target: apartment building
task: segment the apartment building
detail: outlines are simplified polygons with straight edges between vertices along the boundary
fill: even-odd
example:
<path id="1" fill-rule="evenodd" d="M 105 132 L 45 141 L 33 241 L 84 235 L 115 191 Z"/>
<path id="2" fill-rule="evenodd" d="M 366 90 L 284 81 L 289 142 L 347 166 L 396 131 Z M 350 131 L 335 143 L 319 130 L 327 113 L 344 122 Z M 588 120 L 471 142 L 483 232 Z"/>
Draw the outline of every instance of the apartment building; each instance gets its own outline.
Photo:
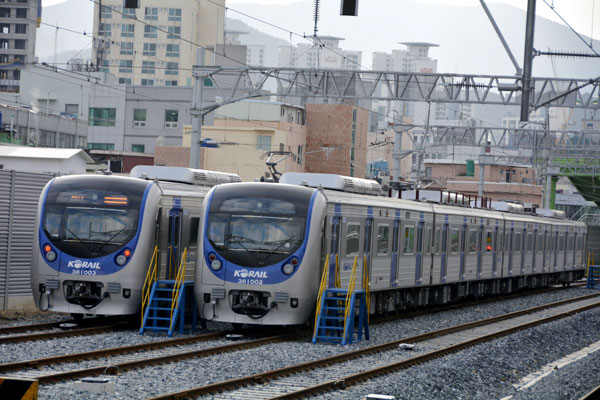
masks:
<path id="1" fill-rule="evenodd" d="M 21 74 L 21 69 L 28 63 L 35 61 L 35 52 L 36 30 L 41 20 L 41 3 L 36 0 L 2 0 L 0 3 L 0 64 L 2 67 L 0 70 L 0 92 L 6 92 L 19 93 Z"/>
<path id="2" fill-rule="evenodd" d="M 167 2 L 159 0 L 144 0 L 139 8 L 123 8 L 124 0 L 105 0 L 94 5 L 94 36 L 99 39 L 95 41 L 94 58 L 101 71 L 109 72 L 117 77 L 118 83 L 130 85 L 151 86 L 193 86 L 192 67 L 196 62 L 196 50 L 198 46 L 215 46 L 223 43 L 225 0 L 171 0 Z M 207 52 L 207 61 L 211 53 Z"/>

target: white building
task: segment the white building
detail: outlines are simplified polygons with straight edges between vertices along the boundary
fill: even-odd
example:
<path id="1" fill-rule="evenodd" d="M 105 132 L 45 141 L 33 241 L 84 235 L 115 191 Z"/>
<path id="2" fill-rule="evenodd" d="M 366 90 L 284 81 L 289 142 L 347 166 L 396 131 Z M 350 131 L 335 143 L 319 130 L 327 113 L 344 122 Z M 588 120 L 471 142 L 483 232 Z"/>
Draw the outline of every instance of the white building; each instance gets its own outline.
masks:
<path id="1" fill-rule="evenodd" d="M 84 151 L 80 149 L 37 148 L 30 147 L 8 146 L 0 146 L 0 169 L 11 170 L 26 172 L 42 172 L 66 174 L 86 174 L 86 164 L 93 162 L 92 158 Z"/>
<path id="2" fill-rule="evenodd" d="M 95 41 L 94 56 L 96 63 L 102 71 L 107 71 L 118 77 L 118 83 L 148 86 L 193 86 L 192 67 L 196 62 L 196 47 L 201 46 L 215 46 L 223 43 L 225 0 L 169 0 L 168 4 L 162 0 L 146 0 L 141 2 L 144 7 L 133 9 L 123 7 L 123 0 L 103 0 L 102 5 L 95 1 L 94 12 L 94 36 L 106 39 Z"/>
<path id="3" fill-rule="evenodd" d="M 283 67 L 313 68 L 328 69 L 338 69 L 361 70 L 362 56 L 362 51 L 344 50 L 339 47 L 339 43 L 343 38 L 331 36 L 319 36 L 313 39 L 313 43 L 300 43 L 294 47 L 292 46 L 281 46 L 279 49 L 279 55 L 278 66 Z"/>

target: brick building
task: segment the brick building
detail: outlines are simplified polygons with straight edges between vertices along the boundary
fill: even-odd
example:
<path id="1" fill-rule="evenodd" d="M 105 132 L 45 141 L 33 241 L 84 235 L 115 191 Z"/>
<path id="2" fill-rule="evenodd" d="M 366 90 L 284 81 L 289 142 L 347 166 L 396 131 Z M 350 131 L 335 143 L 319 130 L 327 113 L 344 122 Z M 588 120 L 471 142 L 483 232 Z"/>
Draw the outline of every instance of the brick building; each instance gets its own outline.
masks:
<path id="1" fill-rule="evenodd" d="M 366 165 L 368 122 L 368 110 L 347 104 L 306 104 L 306 110 L 307 134 L 306 132 L 305 172 L 338 174 L 363 178 L 367 176 Z"/>

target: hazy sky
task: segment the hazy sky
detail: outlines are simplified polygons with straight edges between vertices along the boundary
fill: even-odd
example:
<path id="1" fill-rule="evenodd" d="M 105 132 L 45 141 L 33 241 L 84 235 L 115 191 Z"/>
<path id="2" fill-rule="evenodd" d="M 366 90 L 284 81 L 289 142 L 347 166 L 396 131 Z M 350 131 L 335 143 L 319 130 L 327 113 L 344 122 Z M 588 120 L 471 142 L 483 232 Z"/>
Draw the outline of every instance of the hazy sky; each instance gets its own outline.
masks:
<path id="1" fill-rule="evenodd" d="M 581 33 L 587 36 L 596 39 L 600 39 L 600 0 L 559 0 L 544 0 L 549 4 L 554 6 L 556 11 L 572 26 Z M 250 4 L 283 5 L 300 2 L 300 0 L 227 0 L 227 6 L 234 6 L 238 4 Z M 537 0 L 536 10 L 538 15 L 551 20 L 562 23 L 560 19 L 543 0 Z M 433 4 L 451 4 L 463 6 L 479 6 L 480 2 L 477 0 L 416 0 L 419 2 Z M 503 3 L 512 5 L 523 9 L 527 9 L 527 0 L 487 0 L 487 4 L 498 3 Z M 42 0 L 43 6 L 49 6 L 61 3 L 67 0 Z M 359 2 L 359 14 L 361 8 L 368 5 L 367 1 L 363 0 Z M 339 3 L 341 0 L 326 0 L 322 2 L 334 2 Z M 400 0 L 388 0 L 391 1 L 402 1 Z"/>

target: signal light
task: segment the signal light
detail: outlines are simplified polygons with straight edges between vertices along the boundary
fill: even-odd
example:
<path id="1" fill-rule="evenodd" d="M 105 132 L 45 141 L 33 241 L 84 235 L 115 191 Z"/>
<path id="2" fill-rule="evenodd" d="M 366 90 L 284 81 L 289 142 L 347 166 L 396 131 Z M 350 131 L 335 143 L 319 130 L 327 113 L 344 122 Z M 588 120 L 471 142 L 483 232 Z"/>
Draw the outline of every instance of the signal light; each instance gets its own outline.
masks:
<path id="1" fill-rule="evenodd" d="M 129 249 L 125 249 L 123 253 L 126 257 L 130 257 L 131 255 L 131 250 Z"/>
<path id="2" fill-rule="evenodd" d="M 47 243 L 44 247 L 44 251 L 47 252 L 51 251 L 52 249 L 50 245 L 48 244 Z"/>

